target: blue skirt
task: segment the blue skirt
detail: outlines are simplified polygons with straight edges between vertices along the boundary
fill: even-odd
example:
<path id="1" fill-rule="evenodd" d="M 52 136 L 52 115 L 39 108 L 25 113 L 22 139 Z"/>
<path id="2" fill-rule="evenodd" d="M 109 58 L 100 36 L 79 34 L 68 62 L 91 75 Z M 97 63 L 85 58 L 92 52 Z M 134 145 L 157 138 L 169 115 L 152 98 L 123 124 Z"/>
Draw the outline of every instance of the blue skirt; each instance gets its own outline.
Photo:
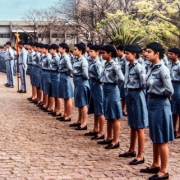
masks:
<path id="1" fill-rule="evenodd" d="M 68 98 L 72 98 L 74 95 L 73 89 L 70 76 L 65 73 L 60 73 L 60 77 L 59 92 L 59 98 L 68 99 Z"/>
<path id="2" fill-rule="evenodd" d="M 51 85 L 50 72 L 51 71 L 46 71 L 42 70 L 41 77 L 42 82 L 42 86 L 43 88 L 42 89 L 44 93 L 44 95 L 50 94 Z"/>
<path id="3" fill-rule="evenodd" d="M 51 87 L 50 94 L 48 94 L 52 97 L 57 98 L 59 97 L 59 90 L 60 78 L 60 74 L 59 73 L 55 71 L 51 71 L 50 73 Z"/>
<path id="4" fill-rule="evenodd" d="M 120 99 L 120 93 L 117 85 L 113 84 L 104 84 L 103 88 L 104 94 L 104 111 L 105 119 L 107 120 L 111 120 L 118 119 L 123 117 L 122 109 Z"/>
<path id="5" fill-rule="evenodd" d="M 33 74 L 34 86 L 37 86 L 35 87 L 40 88 L 41 78 L 40 71 L 41 73 L 41 68 L 37 66 L 34 66 L 33 70 Z"/>
<path id="6" fill-rule="evenodd" d="M 93 114 L 99 116 L 97 115 L 102 115 L 104 114 L 103 101 L 104 98 L 103 93 L 103 87 L 101 83 L 93 81 L 94 82 L 90 81 L 90 101 L 88 109 L 88 114 Z"/>
<path id="7" fill-rule="evenodd" d="M 89 104 L 90 92 L 89 81 L 82 78 L 82 76 L 77 76 L 75 77 L 74 78 L 74 97 L 75 107 L 81 107 L 85 106 Z"/>
<path id="8" fill-rule="evenodd" d="M 119 85 L 118 86 L 120 93 L 120 98 L 125 98 L 125 93 L 124 82 Z"/>
<path id="9" fill-rule="evenodd" d="M 164 143 L 175 140 L 174 139 L 174 134 L 172 118 L 170 101 L 169 100 L 168 98 L 148 98 L 148 102 L 147 100 L 148 105 L 148 109 L 149 127 L 150 137 L 154 144 L 155 143 Z"/>
<path id="10" fill-rule="evenodd" d="M 178 83 L 179 82 L 176 83 L 172 82 L 172 83 L 174 90 L 174 94 L 172 96 L 171 106 L 172 110 L 172 114 L 180 114 L 180 82 Z"/>
<path id="11" fill-rule="evenodd" d="M 35 86 L 35 81 L 36 77 L 35 74 L 35 68 L 37 67 L 32 65 L 31 71 L 30 75 L 31 85 Z"/>
<path id="12" fill-rule="evenodd" d="M 137 129 L 142 128 L 144 128 L 148 126 L 148 116 L 146 100 L 144 92 L 139 90 L 134 90 L 132 91 L 127 91 L 126 96 L 126 104 L 128 115 L 128 125 L 133 128 Z"/>

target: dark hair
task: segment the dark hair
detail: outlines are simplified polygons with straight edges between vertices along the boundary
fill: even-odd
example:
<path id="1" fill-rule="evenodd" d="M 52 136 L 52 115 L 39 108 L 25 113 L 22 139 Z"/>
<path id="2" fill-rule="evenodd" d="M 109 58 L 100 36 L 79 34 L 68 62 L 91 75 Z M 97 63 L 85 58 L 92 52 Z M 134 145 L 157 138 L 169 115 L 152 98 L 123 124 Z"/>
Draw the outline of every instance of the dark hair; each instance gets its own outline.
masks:
<path id="1" fill-rule="evenodd" d="M 20 41 L 19 40 L 18 45 L 23 45 L 24 47 L 24 41 Z"/>
<path id="2" fill-rule="evenodd" d="M 159 52 L 159 57 L 161 59 L 165 58 L 164 57 L 164 52 L 160 52 L 158 50 L 154 50 L 152 49 L 156 55 L 157 52 Z"/>
<path id="3" fill-rule="evenodd" d="M 84 44 L 85 43 L 78 43 L 80 44 L 75 44 L 74 47 L 77 47 L 79 51 L 82 51 L 82 54 L 85 54 L 86 48 Z"/>
<path id="4" fill-rule="evenodd" d="M 69 51 L 69 46 L 65 43 L 61 43 L 60 42 L 59 47 L 63 47 L 61 48 L 65 49 L 66 53 L 70 52 Z"/>
<path id="5" fill-rule="evenodd" d="M 58 46 L 56 44 L 52 44 L 49 46 L 49 50 L 52 49 L 57 51 L 58 50 Z"/>
<path id="6" fill-rule="evenodd" d="M 115 58 L 117 57 L 117 53 L 115 47 L 111 45 L 106 45 L 102 47 L 102 50 L 108 52 L 106 53 L 111 53 L 112 57 Z"/>
<path id="7" fill-rule="evenodd" d="M 91 48 L 90 47 L 94 45 L 92 43 L 88 43 L 87 46 L 87 47 Z"/>
<path id="8" fill-rule="evenodd" d="M 116 47 L 117 50 L 124 51 L 125 47 L 124 45 L 120 45 Z"/>
<path id="9" fill-rule="evenodd" d="M 91 50 L 97 51 L 96 52 L 100 50 L 100 46 L 96 45 L 93 45 L 89 47 L 90 49 Z"/>

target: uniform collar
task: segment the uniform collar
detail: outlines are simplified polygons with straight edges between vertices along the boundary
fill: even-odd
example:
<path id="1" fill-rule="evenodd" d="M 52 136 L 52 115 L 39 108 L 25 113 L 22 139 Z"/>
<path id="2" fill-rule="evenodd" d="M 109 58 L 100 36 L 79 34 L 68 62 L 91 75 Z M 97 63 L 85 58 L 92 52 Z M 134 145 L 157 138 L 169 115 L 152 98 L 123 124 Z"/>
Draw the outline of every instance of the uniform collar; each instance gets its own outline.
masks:
<path id="1" fill-rule="evenodd" d="M 154 65 L 149 66 L 152 67 L 156 69 L 157 69 L 162 66 L 163 63 L 162 60 L 160 61 L 156 64 L 153 66 Z"/>
<path id="2" fill-rule="evenodd" d="M 131 68 L 136 66 L 138 62 L 136 59 L 135 61 L 132 65 L 131 67 L 130 65 L 130 61 L 129 64 L 130 69 Z"/>

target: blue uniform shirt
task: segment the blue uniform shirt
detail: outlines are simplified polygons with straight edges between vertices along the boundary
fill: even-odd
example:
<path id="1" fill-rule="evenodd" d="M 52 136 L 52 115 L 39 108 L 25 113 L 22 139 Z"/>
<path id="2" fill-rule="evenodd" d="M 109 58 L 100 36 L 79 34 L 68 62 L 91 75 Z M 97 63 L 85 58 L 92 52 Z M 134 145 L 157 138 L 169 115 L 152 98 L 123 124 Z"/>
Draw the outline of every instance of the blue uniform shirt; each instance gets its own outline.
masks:
<path id="1" fill-rule="evenodd" d="M 59 58 L 58 54 L 54 54 L 56 55 L 52 55 L 52 57 L 50 61 L 50 70 L 54 71 L 58 71 L 59 67 L 60 56 Z"/>
<path id="2" fill-rule="evenodd" d="M 169 62 L 168 67 L 170 71 L 171 80 L 173 81 L 180 82 L 180 61 L 179 60 L 173 64 L 173 62 L 171 61 Z"/>
<path id="3" fill-rule="evenodd" d="M 30 51 L 29 53 L 28 51 L 27 59 L 27 63 L 28 65 L 32 65 L 33 59 L 34 54 L 35 56 L 35 52 L 34 51 Z"/>
<path id="4" fill-rule="evenodd" d="M 120 67 L 117 62 L 113 61 L 115 60 L 110 60 L 112 61 L 106 63 L 103 69 L 101 80 L 101 82 L 106 83 L 116 83 L 116 84 L 120 83 L 124 81 L 124 76 Z"/>
<path id="5" fill-rule="evenodd" d="M 146 80 L 146 73 L 144 68 L 137 60 L 131 65 L 133 66 L 130 66 L 130 62 L 126 67 L 125 79 L 124 88 L 138 89 L 141 88 L 145 88 Z"/>
<path id="6" fill-rule="evenodd" d="M 41 66 L 42 64 L 42 69 L 45 70 L 50 70 L 50 64 L 51 56 L 48 52 L 48 54 L 46 54 L 42 57 Z"/>
<path id="7" fill-rule="evenodd" d="M 85 79 L 88 79 L 89 78 L 88 73 L 88 63 L 84 56 L 82 56 L 79 58 L 75 57 L 74 59 L 73 70 L 73 75 L 76 76 L 81 76 Z"/>
<path id="8" fill-rule="evenodd" d="M 19 65 L 23 65 L 24 68 L 27 67 L 27 52 L 25 48 L 22 48 L 20 53 L 19 55 L 19 59 L 18 59 L 19 61 Z"/>
<path id="9" fill-rule="evenodd" d="M 118 57 L 117 60 L 118 64 L 119 64 L 124 75 L 125 75 L 125 71 L 127 63 L 125 56 L 121 57 L 123 58 Z"/>
<path id="10" fill-rule="evenodd" d="M 68 54 L 64 54 L 63 56 L 62 54 L 59 62 L 59 72 L 61 73 L 65 73 L 69 75 L 71 74 L 72 70 L 72 66 L 70 56 Z"/>
<path id="11" fill-rule="evenodd" d="M 169 69 L 166 67 L 162 61 L 161 61 L 153 66 L 152 64 L 149 68 L 148 71 L 146 78 L 147 93 L 149 94 L 153 94 L 158 95 L 170 97 L 173 93 L 174 92 L 173 87 L 171 81 Z"/>
<path id="12" fill-rule="evenodd" d="M 100 79 L 102 75 L 103 68 L 102 64 L 99 59 L 95 59 L 94 61 L 92 58 L 92 61 L 89 67 L 89 79 L 91 80 L 95 79 L 94 80 L 100 81 Z"/>
<path id="13" fill-rule="evenodd" d="M 7 61 L 13 60 L 14 58 L 14 53 L 12 48 L 10 46 L 5 52 L 4 56 L 4 60 Z"/>

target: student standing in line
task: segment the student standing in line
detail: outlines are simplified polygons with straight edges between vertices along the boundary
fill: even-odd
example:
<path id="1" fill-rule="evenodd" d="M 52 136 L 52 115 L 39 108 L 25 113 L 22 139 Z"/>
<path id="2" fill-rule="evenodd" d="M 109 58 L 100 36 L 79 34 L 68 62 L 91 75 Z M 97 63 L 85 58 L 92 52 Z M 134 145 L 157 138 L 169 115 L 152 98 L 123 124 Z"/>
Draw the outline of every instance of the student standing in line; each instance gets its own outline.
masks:
<path id="1" fill-rule="evenodd" d="M 26 75 L 27 63 L 26 65 L 27 61 L 27 52 L 24 47 L 24 43 L 23 41 L 19 41 L 18 44 L 18 46 L 20 49 L 21 50 L 19 56 L 19 62 L 18 60 L 19 64 L 19 68 L 21 83 L 21 89 L 17 92 L 21 93 L 25 93 L 27 92 L 26 85 Z"/>
<path id="2" fill-rule="evenodd" d="M 89 47 L 89 55 L 91 59 L 92 62 L 91 63 L 89 66 L 89 74 L 90 92 L 90 101 L 88 110 L 88 114 L 94 114 L 94 126 L 93 130 L 87 133 L 85 133 L 85 136 L 95 136 L 90 139 L 95 140 L 104 139 L 104 115 L 103 100 L 104 98 L 103 93 L 103 89 L 102 84 L 100 81 L 102 73 L 103 68 L 102 64 L 99 59 L 99 46 L 95 45 L 93 45 Z"/>
<path id="3" fill-rule="evenodd" d="M 171 106 L 172 108 L 173 124 L 174 128 L 174 134 L 175 138 L 180 138 L 180 63 L 179 59 L 180 55 L 180 49 L 178 48 L 172 48 L 168 50 L 168 56 L 171 61 L 170 62 L 168 65 L 168 67 L 170 71 L 171 79 L 174 90 L 174 94 L 172 96 Z M 178 120 L 179 118 L 179 127 L 177 133 L 176 130 Z"/>
<path id="4" fill-rule="evenodd" d="M 122 83 L 124 80 L 124 76 L 117 62 L 113 61 L 115 60 L 113 59 L 117 57 L 117 53 L 115 48 L 111 45 L 107 45 L 102 47 L 102 58 L 106 61 L 105 66 L 102 73 L 101 82 L 103 83 L 104 101 L 104 112 L 105 118 L 107 121 L 107 136 L 105 140 L 97 142 L 99 143 L 97 144 L 104 144 L 108 145 L 104 148 L 107 149 L 111 149 L 118 148 L 119 146 L 119 141 L 118 141 L 120 129 L 120 120 L 123 116 L 120 100 L 120 93 L 117 84 Z"/>
<path id="5" fill-rule="evenodd" d="M 50 64 L 51 56 L 48 51 L 49 50 L 49 46 L 48 44 L 44 44 L 42 48 L 42 52 L 44 55 L 42 58 L 41 64 L 42 68 L 41 77 L 42 83 L 43 95 L 44 93 L 43 100 L 43 106 L 39 108 L 43 110 L 47 109 L 49 101 L 49 96 L 51 84 L 50 75 Z"/>
<path id="6" fill-rule="evenodd" d="M 88 115 L 87 113 L 88 109 L 87 107 L 89 103 L 90 91 L 89 83 L 88 78 L 89 80 L 88 71 L 88 63 L 84 56 L 85 50 L 86 48 L 84 44 L 83 43 L 79 43 L 74 45 L 74 51 L 73 53 L 75 57 L 73 67 L 74 88 L 74 97 L 75 107 L 79 108 L 78 109 L 78 119 L 76 123 L 70 124 L 70 127 L 76 127 L 75 130 L 87 130 L 87 123 Z"/>
<path id="7" fill-rule="evenodd" d="M 129 63 L 126 67 L 125 79 L 124 88 L 126 88 L 126 101 L 128 116 L 128 125 L 129 125 L 131 129 L 130 138 L 130 147 L 128 151 L 124 153 L 119 155 L 119 157 L 136 157 L 135 159 L 128 164 L 130 165 L 135 165 L 139 164 L 144 163 L 144 143 L 145 139 L 144 130 L 148 125 L 148 117 L 146 101 L 145 95 L 143 89 L 145 88 L 146 80 L 146 73 L 144 68 L 137 60 L 139 57 L 139 51 L 136 45 L 127 45 L 125 48 L 126 59 Z M 138 152 L 137 157 L 136 154 L 135 149 L 136 141 L 138 138 Z"/>
<path id="8" fill-rule="evenodd" d="M 125 46 L 121 45 L 120 45 L 116 48 L 117 50 L 117 61 L 120 66 L 124 76 L 125 76 L 125 71 L 127 63 L 125 56 L 124 50 Z M 121 102 L 122 106 L 123 114 L 125 116 L 127 116 L 126 107 L 125 95 L 124 82 L 123 82 L 117 87 L 119 87 L 120 93 Z"/>
<path id="9" fill-rule="evenodd" d="M 59 63 L 59 70 L 58 70 L 60 74 L 59 94 L 59 98 L 64 99 L 64 113 L 62 117 L 58 118 L 57 119 L 61 121 L 67 122 L 71 121 L 72 105 L 72 99 L 74 94 L 71 80 L 70 76 L 72 72 L 72 66 L 70 56 L 68 55 L 69 49 L 68 45 L 66 43 L 62 43 L 60 44 L 59 45 L 59 52 L 61 55 L 61 57 Z"/>
<path id="10" fill-rule="evenodd" d="M 148 109 L 149 127 L 150 137 L 153 143 L 153 162 L 151 166 L 145 169 L 141 169 L 140 172 L 147 173 L 152 173 L 156 174 L 150 177 L 149 176 L 149 180 L 153 180 L 168 179 L 169 175 L 167 172 L 167 168 L 169 156 L 169 151 L 167 143 L 174 140 L 174 136 L 172 119 L 171 106 L 169 100 L 173 93 L 173 87 L 171 81 L 169 69 L 167 68 L 161 60 L 164 55 L 164 49 L 161 44 L 156 42 L 152 42 L 146 46 L 147 48 L 147 59 L 152 62 L 152 65 L 149 67 L 146 80 L 147 86 L 147 94 L 148 98 L 147 101 Z"/>

